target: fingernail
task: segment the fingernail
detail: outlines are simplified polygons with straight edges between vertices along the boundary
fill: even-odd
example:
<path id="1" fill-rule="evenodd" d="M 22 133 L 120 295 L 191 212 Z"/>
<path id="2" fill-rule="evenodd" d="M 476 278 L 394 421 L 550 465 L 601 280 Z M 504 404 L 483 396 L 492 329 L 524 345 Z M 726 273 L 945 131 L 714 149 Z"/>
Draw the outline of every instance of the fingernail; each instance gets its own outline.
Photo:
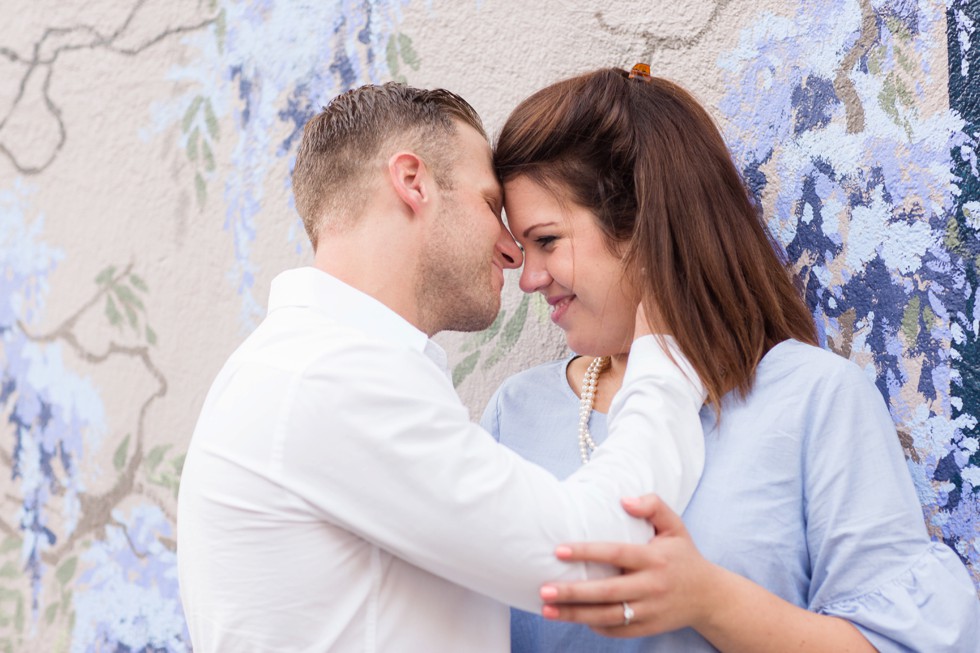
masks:
<path id="1" fill-rule="evenodd" d="M 558 558 L 566 558 L 572 556 L 572 551 L 570 547 L 562 545 L 555 548 L 555 553 Z"/>
<path id="2" fill-rule="evenodd" d="M 547 601 L 551 601 L 557 598 L 558 592 L 557 588 L 550 586 L 542 586 L 540 590 L 540 595 L 543 600 Z"/>
<path id="3" fill-rule="evenodd" d="M 633 507 L 637 505 L 637 499 L 632 497 L 626 497 L 621 499 L 621 503 L 626 507 Z"/>
<path id="4" fill-rule="evenodd" d="M 546 605 L 542 607 L 542 616 L 547 619 L 557 619 L 559 615 L 559 610 L 555 607 L 550 605 Z"/>

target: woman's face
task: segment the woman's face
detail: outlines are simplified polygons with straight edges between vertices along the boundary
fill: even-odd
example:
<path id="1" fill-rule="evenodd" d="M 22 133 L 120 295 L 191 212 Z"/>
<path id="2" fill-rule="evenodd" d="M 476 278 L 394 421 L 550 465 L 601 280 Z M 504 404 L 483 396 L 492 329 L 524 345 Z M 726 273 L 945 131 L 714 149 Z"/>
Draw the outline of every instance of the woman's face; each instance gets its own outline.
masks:
<path id="1" fill-rule="evenodd" d="M 505 207 L 510 229 L 526 253 L 519 286 L 525 293 L 540 292 L 552 307 L 551 319 L 564 330 L 569 347 L 576 353 L 595 356 L 619 354 L 629 350 L 635 321 L 636 295 L 625 280 L 621 259 L 610 251 L 592 212 L 569 201 L 559 202 L 554 193 L 525 177 L 518 177 L 504 183 Z"/>

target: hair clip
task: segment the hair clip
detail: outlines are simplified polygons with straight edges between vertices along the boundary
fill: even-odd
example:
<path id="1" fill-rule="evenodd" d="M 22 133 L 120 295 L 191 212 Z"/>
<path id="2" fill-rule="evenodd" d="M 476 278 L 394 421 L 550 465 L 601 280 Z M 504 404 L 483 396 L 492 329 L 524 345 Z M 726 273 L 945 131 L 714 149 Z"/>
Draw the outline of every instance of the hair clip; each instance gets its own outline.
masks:
<path id="1" fill-rule="evenodd" d="M 634 65 L 629 75 L 629 79 L 639 78 L 644 81 L 651 81 L 650 67 L 649 64 L 639 63 Z"/>

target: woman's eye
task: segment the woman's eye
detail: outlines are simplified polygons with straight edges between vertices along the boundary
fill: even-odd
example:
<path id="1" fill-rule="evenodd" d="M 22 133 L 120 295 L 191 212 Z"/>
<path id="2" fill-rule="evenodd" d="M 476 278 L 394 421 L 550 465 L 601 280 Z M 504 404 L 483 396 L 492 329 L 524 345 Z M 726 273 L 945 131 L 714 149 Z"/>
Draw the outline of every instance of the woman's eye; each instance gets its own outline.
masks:
<path id="1" fill-rule="evenodd" d="M 550 245 L 558 239 L 554 236 L 542 236 L 535 239 L 536 244 L 541 247 L 546 247 Z"/>

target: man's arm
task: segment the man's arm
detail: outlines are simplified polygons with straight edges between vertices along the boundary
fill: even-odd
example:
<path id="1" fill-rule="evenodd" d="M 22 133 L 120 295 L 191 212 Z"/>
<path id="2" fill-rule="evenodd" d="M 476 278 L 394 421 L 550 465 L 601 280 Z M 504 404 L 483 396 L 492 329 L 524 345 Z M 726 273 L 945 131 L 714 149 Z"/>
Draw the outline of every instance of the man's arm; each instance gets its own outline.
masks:
<path id="1" fill-rule="evenodd" d="M 648 541 L 652 531 L 646 522 L 629 517 L 620 508 L 618 499 L 657 490 L 667 474 L 660 465 L 665 452 L 677 442 L 703 441 L 698 411 L 704 398 L 699 384 L 690 381 L 659 346 L 648 337 L 635 350 L 602 453 L 564 483 L 495 442 L 486 432 L 473 424 L 446 376 L 419 353 L 369 345 L 346 349 L 312 364 L 299 384 L 300 390 L 285 427 L 290 432 L 318 433 L 318 438 L 287 451 L 282 482 L 321 512 L 324 519 L 336 523 L 400 557 L 449 580 L 512 605 L 531 610 L 539 609 L 538 586 L 546 580 L 590 578 L 614 573 L 610 567 L 559 562 L 554 557 L 554 546 L 562 541 L 617 540 L 639 543 Z"/>
<path id="2" fill-rule="evenodd" d="M 692 627 L 721 651 L 758 653 L 790 651 L 821 653 L 872 653 L 876 650 L 855 627 L 844 619 L 815 613 L 791 604 L 749 580 L 704 559 L 697 550 L 680 517 L 655 495 L 624 501 L 624 507 L 635 516 L 649 519 L 658 534 L 647 545 L 596 542 L 560 546 L 557 553 L 565 560 L 609 564 L 622 568 L 624 573 L 613 578 L 576 583 L 548 583 L 541 590 L 542 599 L 548 602 L 541 612 L 548 619 L 587 624 L 601 634 L 610 637 L 639 637 L 655 635 L 685 627 Z M 623 623 L 623 601 L 627 601 L 634 613 L 629 626 Z"/>

